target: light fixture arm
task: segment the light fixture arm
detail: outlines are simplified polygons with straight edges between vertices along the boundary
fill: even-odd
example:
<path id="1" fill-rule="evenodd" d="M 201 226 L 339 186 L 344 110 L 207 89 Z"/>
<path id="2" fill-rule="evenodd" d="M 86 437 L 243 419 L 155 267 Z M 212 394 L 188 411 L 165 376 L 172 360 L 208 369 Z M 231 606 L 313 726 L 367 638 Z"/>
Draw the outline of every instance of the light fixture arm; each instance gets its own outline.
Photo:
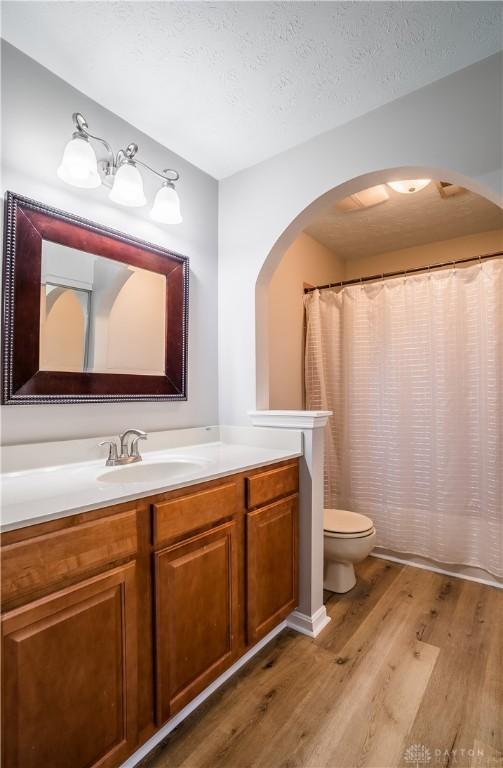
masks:
<path id="1" fill-rule="evenodd" d="M 76 131 L 76 134 L 92 139 L 101 143 L 106 149 L 108 154 L 108 158 L 106 162 L 106 170 L 107 174 L 114 173 L 123 163 L 131 161 L 143 167 L 160 178 L 166 183 L 171 185 L 179 179 L 179 173 L 172 169 L 164 169 L 161 173 L 136 157 L 138 150 L 138 145 L 132 141 L 125 149 L 120 149 L 115 156 L 110 144 L 103 138 L 90 133 L 87 121 L 81 113 L 75 112 L 72 116 Z"/>
<path id="2" fill-rule="evenodd" d="M 88 129 L 88 123 L 81 113 L 76 112 L 72 116 L 77 134 L 86 138 L 90 138 L 104 145 L 108 154 L 107 166 L 109 165 L 115 168 L 116 166 L 114 153 L 110 144 L 104 139 L 98 136 L 91 134 Z"/>
<path id="3" fill-rule="evenodd" d="M 172 169 L 165 169 L 161 172 L 154 169 L 141 160 L 135 159 L 135 163 L 145 168 L 166 182 L 172 185 L 179 179 L 179 173 Z M 172 177 L 168 176 L 168 174 L 172 174 Z"/>

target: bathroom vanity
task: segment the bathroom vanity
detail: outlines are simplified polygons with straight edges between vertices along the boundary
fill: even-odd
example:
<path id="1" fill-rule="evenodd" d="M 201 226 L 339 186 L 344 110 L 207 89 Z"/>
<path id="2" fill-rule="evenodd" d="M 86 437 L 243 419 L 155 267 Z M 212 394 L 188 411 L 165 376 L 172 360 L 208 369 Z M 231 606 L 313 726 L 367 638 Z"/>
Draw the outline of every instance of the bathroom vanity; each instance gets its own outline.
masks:
<path id="1" fill-rule="evenodd" d="M 12 523 L 2 536 L 3 731 L 5 768 L 98 768 L 117 766 L 289 614 L 297 605 L 298 573 L 298 458 L 290 458 L 200 482 L 187 482 L 174 490 L 151 494 L 77 513 L 47 516 L 38 524 Z"/>

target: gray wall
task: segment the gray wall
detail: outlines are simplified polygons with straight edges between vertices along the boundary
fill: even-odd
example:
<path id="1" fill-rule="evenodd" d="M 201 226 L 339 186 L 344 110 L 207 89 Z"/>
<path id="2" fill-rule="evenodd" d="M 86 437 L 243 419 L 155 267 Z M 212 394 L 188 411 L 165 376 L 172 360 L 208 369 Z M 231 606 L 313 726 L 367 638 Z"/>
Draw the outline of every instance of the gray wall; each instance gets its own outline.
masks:
<path id="1" fill-rule="evenodd" d="M 187 255 L 190 259 L 189 372 L 189 395 L 187 403 L 140 403 L 52 406 L 3 406 L 2 411 L 2 436 L 4 444 L 117 433 L 128 426 L 137 426 L 148 431 L 218 423 L 217 360 L 217 244 L 218 186 L 215 180 L 84 95 L 6 42 L 2 40 L 2 192 L 10 190 Z M 63 149 L 72 132 L 71 114 L 75 111 L 81 111 L 88 120 L 91 132 L 101 135 L 111 142 L 115 151 L 134 140 L 140 145 L 139 157 L 156 168 L 173 167 L 180 172 L 179 192 L 182 204 L 183 223 L 170 228 L 155 224 L 149 218 L 147 209 L 126 209 L 109 201 L 106 188 L 87 190 L 68 187 L 55 175 Z M 156 188 L 155 178 L 144 173 L 146 197 L 151 200 Z"/>
<path id="2" fill-rule="evenodd" d="M 502 188 L 502 57 L 498 54 L 468 67 L 261 163 L 220 182 L 219 291 L 227 299 L 219 306 L 219 374 L 220 418 L 224 424 L 246 424 L 249 409 L 269 407 L 269 375 L 267 289 L 271 276 L 287 249 L 302 229 L 338 199 L 367 187 L 400 178 L 436 178 L 458 183 L 500 204 Z"/>

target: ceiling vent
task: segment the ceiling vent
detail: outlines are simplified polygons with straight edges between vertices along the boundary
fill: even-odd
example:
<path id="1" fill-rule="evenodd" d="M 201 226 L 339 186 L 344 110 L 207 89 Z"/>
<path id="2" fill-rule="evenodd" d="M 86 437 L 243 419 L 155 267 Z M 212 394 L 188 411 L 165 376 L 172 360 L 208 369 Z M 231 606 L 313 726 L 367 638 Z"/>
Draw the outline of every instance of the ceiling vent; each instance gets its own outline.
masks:
<path id="1" fill-rule="evenodd" d="M 448 182 L 438 181 L 436 184 L 439 193 L 442 198 L 445 199 L 461 194 L 465 193 L 466 189 L 460 186 L 452 184 Z"/>
<path id="2" fill-rule="evenodd" d="M 374 206 L 384 202 L 389 199 L 389 195 L 384 185 L 378 185 L 361 191 L 343 199 L 335 204 L 335 209 L 342 213 L 352 212 Z"/>

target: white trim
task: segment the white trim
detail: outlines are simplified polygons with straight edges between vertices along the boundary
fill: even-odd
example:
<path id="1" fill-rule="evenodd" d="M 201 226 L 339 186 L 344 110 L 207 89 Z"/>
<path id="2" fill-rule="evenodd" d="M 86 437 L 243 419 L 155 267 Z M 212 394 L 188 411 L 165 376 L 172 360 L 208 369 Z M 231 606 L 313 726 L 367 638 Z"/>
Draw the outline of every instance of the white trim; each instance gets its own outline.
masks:
<path id="1" fill-rule="evenodd" d="M 259 426 L 284 428 L 293 429 L 312 429 L 321 428 L 325 426 L 332 411 L 307 411 L 285 410 L 263 410 L 261 411 L 250 411 L 248 414 L 254 427 Z"/>
<path id="2" fill-rule="evenodd" d="M 88 281 L 79 280 L 72 277 L 70 278 L 54 273 L 42 273 L 41 280 L 42 285 L 49 283 L 57 287 L 63 287 L 74 288 L 91 292 L 93 287 L 93 283 Z"/>
<path id="3" fill-rule="evenodd" d="M 320 633 L 332 619 L 327 615 L 325 606 L 323 604 L 311 617 L 296 610 L 288 616 L 286 622 L 288 627 L 300 633 L 315 639 Z"/>
<path id="4" fill-rule="evenodd" d="M 287 622 L 283 621 L 279 624 L 255 645 L 250 649 L 234 664 L 205 689 L 159 730 L 122 764 L 120 768 L 133 768 L 142 760 L 172 731 L 195 710 L 216 690 L 231 677 L 287 626 Z"/>
<path id="5" fill-rule="evenodd" d="M 383 554 L 374 550 L 370 556 L 406 565 L 424 570 L 430 571 L 443 574 L 449 576 L 479 583 L 498 588 L 503 590 L 503 583 L 499 581 L 494 576 L 494 581 L 491 577 L 487 578 L 478 577 L 459 571 L 451 571 L 438 566 L 421 563 L 413 559 L 400 558 L 393 555 Z"/>
<path id="6" fill-rule="evenodd" d="M 332 411 L 280 410 L 255 410 L 248 413 L 254 427 L 272 427 L 293 430 L 301 429 L 303 438 L 303 454 L 299 463 L 299 593 L 298 608 L 287 620 L 289 626 L 297 631 L 314 638 L 329 621 L 323 602 L 323 556 L 324 546 L 323 523 L 324 511 L 323 496 L 324 436 L 326 423 Z"/>

